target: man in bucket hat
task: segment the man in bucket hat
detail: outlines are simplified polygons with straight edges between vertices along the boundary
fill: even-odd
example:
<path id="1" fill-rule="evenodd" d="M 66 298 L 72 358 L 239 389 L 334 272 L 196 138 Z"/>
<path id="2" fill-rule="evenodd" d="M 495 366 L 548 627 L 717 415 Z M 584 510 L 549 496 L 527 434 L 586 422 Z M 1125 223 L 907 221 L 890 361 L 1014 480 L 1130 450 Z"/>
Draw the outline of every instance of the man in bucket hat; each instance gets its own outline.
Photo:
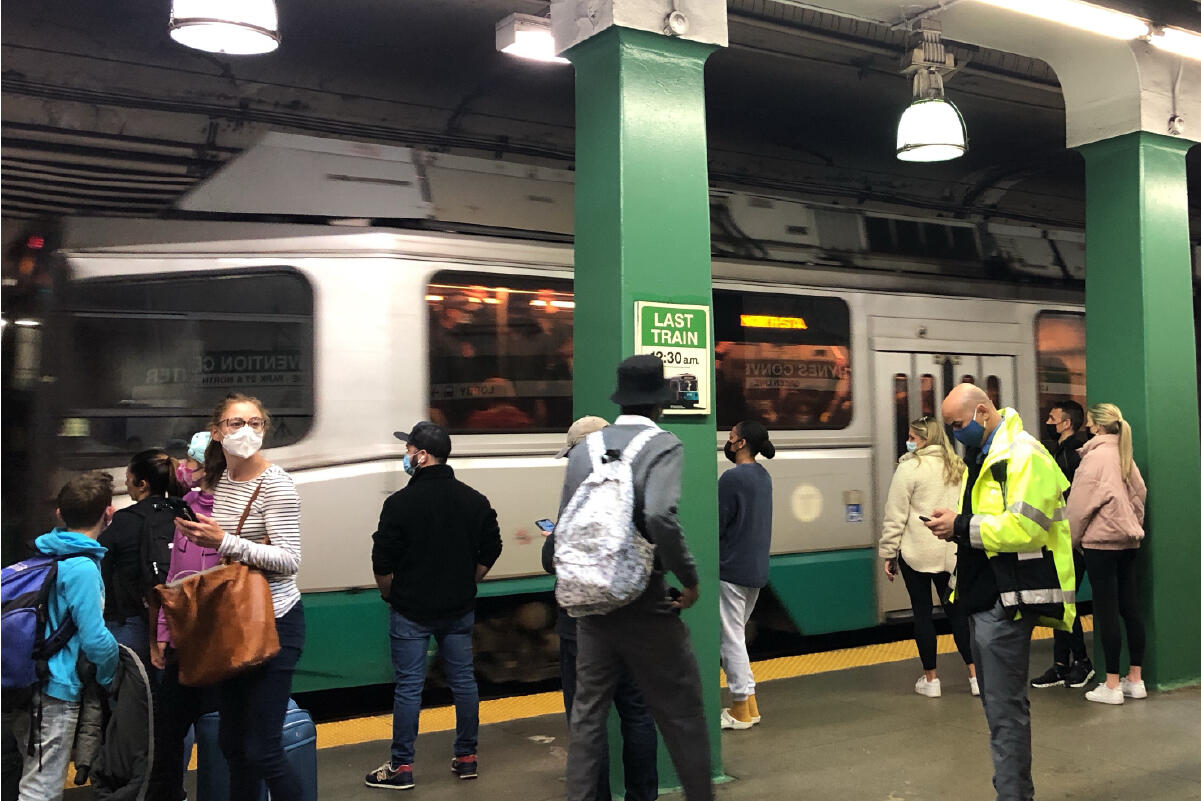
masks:
<path id="1" fill-rule="evenodd" d="M 606 763 L 608 703 L 623 675 L 629 673 L 640 688 L 663 737 L 688 801 L 710 801 L 713 797 L 708 731 L 705 721 L 699 672 L 686 627 L 678 612 L 694 604 L 699 594 L 698 575 L 677 520 L 684 446 L 675 435 L 662 431 L 648 440 L 631 463 L 636 500 L 635 523 L 638 533 L 655 545 L 655 567 L 645 590 L 633 601 L 610 612 L 578 617 L 577 687 L 571 715 L 571 737 L 567 768 L 567 800 L 584 801 L 595 797 L 599 773 Z M 627 358 L 617 369 L 617 388 L 610 399 L 621 407 L 621 415 L 601 433 L 607 453 L 620 452 L 648 427 L 660 432 L 656 422 L 671 396 L 661 360 L 649 354 Z M 587 447 L 570 450 L 559 516 L 593 467 Z M 669 569 L 685 587 L 674 601 L 663 576 Z"/>

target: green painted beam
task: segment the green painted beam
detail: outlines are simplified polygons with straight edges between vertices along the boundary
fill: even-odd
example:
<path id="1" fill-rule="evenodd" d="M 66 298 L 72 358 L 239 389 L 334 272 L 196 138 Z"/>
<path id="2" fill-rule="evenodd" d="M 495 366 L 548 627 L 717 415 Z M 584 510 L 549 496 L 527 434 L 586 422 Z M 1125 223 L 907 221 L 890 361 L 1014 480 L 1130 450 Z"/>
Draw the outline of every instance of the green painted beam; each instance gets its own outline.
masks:
<path id="1" fill-rule="evenodd" d="M 639 299 L 711 306 L 711 272 L 703 65 L 714 47 L 615 26 L 571 48 L 567 53 L 576 68 L 575 321 L 574 401 L 575 415 L 596 414 L 612 420 L 617 411 L 609 399 L 614 387 L 616 364 L 634 352 L 634 302 Z M 721 773 L 718 595 L 718 547 L 716 507 L 715 418 L 709 416 L 665 418 L 663 425 L 683 440 L 686 460 L 679 516 L 700 572 L 701 601 L 685 615 L 701 670 L 716 775 Z M 677 783 L 668 761 L 661 758 L 661 782 L 665 787 Z"/>
<path id="2" fill-rule="evenodd" d="M 1135 457 L 1149 487 L 1146 515 L 1147 536 L 1140 555 L 1140 590 L 1149 639 L 1144 668 L 1147 683 L 1161 689 L 1201 682 L 1201 642 L 1194 613 L 1197 568 L 1201 563 L 1201 438 L 1198 426 L 1197 357 L 1195 343 L 1185 154 L 1193 143 L 1142 131 L 1080 147 L 1086 161 L 1086 197 L 1087 269 L 1086 282 L 1088 401 L 1117 403 L 1133 430 Z M 1101 664 L 1099 638 L 1094 646 Z"/>
<path id="3" fill-rule="evenodd" d="M 802 635 L 812 635 L 874 627 L 879 622 L 875 592 L 875 573 L 877 562 L 875 548 L 829 552 L 793 554 L 772 557 L 768 584 Z"/>

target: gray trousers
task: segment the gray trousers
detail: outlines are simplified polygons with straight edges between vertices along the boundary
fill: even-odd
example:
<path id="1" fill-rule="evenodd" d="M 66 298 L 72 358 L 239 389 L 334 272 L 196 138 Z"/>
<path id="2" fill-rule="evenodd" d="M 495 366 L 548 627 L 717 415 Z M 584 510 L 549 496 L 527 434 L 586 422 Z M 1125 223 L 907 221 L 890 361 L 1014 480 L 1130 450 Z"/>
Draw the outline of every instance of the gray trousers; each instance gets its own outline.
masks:
<path id="1" fill-rule="evenodd" d="M 650 598 L 651 592 L 631 604 L 606 615 L 580 617 L 578 627 L 577 688 L 571 715 L 571 736 L 567 766 L 567 801 L 591 801 L 607 752 L 607 715 L 619 679 L 627 669 L 642 692 L 678 774 L 687 801 L 712 801 L 713 793 L 709 736 L 704 714 L 699 670 L 685 625 L 664 600 Z"/>
<path id="2" fill-rule="evenodd" d="M 1033 801 L 1034 789 L 1031 772 L 1031 734 L 1029 702 L 1027 693 L 1031 637 L 1034 625 L 1030 619 L 1010 620 L 999 600 L 991 609 L 970 615 L 971 645 L 982 701 L 990 732 L 990 745 L 994 768 L 993 782 L 997 801 Z"/>

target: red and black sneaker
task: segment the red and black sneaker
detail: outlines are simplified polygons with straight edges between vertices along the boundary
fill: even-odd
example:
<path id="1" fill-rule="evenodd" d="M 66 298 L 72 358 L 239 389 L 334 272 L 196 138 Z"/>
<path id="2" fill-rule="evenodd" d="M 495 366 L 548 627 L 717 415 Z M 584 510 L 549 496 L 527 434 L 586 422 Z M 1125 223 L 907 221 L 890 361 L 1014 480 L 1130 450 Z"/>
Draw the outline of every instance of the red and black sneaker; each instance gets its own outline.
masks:
<path id="1" fill-rule="evenodd" d="M 459 756 L 452 759 L 451 768 L 452 772 L 460 779 L 464 780 L 475 779 L 478 777 L 478 766 L 476 754 Z"/>

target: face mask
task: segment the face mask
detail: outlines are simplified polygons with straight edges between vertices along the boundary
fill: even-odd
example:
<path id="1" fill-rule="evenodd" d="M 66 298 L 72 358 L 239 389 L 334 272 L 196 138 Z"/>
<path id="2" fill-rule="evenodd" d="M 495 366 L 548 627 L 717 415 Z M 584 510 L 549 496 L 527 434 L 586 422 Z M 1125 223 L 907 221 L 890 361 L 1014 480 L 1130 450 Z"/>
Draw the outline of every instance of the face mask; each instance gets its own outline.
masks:
<path id="1" fill-rule="evenodd" d="M 916 442 L 911 441 L 907 441 L 906 444 L 907 451 L 911 453 L 915 452 L 917 450 L 917 446 Z"/>
<path id="2" fill-rule="evenodd" d="M 405 453 L 403 458 L 402 465 L 405 472 L 411 476 L 415 474 L 419 466 L 409 454 Z"/>
<path id="3" fill-rule="evenodd" d="M 736 450 L 732 446 L 731 442 L 727 441 L 724 445 L 723 449 L 726 457 L 730 462 L 736 462 Z"/>
<path id="4" fill-rule="evenodd" d="M 977 422 L 974 415 L 973 419 L 966 425 L 960 429 L 953 432 L 955 438 L 961 443 L 969 448 L 980 448 L 983 444 L 985 428 Z"/>
<path id="5" fill-rule="evenodd" d="M 225 436 L 221 441 L 222 448 L 230 455 L 245 459 L 249 458 L 259 451 L 262 446 L 263 440 L 262 433 L 256 431 L 247 424 L 233 433 Z"/>
<path id="6" fill-rule="evenodd" d="M 181 485 L 186 488 L 192 488 L 193 472 L 190 468 L 182 464 L 177 467 L 176 474 L 177 479 Z"/>

